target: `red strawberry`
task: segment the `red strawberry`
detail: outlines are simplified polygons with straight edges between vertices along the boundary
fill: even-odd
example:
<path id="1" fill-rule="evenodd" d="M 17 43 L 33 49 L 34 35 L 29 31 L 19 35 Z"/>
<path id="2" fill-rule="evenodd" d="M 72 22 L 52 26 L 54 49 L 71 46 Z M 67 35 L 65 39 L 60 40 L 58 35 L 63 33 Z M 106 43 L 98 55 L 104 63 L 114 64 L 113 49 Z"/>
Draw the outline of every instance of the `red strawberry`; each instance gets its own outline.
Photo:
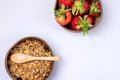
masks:
<path id="1" fill-rule="evenodd" d="M 101 7 L 100 3 L 96 2 L 97 3 L 92 3 L 92 5 L 90 7 L 90 14 L 89 12 L 90 15 L 95 17 L 99 15 L 101 12 Z"/>
<path id="2" fill-rule="evenodd" d="M 62 15 L 56 18 L 56 21 L 61 25 L 67 25 L 71 20 L 72 16 L 71 12 L 66 12 L 65 17 L 66 15 L 66 19 L 64 18 L 64 14 L 62 17 Z"/>
<path id="3" fill-rule="evenodd" d="M 82 30 L 82 28 L 80 26 L 79 21 L 81 21 L 80 17 L 78 16 L 77 16 L 73 17 L 73 18 L 70 25 L 74 30 Z"/>
<path id="4" fill-rule="evenodd" d="M 90 16 L 88 16 L 87 19 L 88 23 L 87 21 L 88 24 L 93 24 L 93 18 Z"/>
<path id="5" fill-rule="evenodd" d="M 56 21 L 61 25 L 66 25 L 70 22 L 72 18 L 72 13 L 71 15 L 70 9 L 65 9 L 64 3 L 63 5 L 62 3 L 62 8 L 57 10 L 55 10 Z"/>
<path id="6" fill-rule="evenodd" d="M 91 16 L 85 15 L 84 18 L 83 18 L 79 16 L 75 16 L 72 20 L 70 25 L 72 29 L 73 28 L 75 30 L 82 30 L 84 34 L 88 33 L 88 29 L 92 27 L 93 25 L 92 26 L 93 22 L 93 18 Z"/>
<path id="7" fill-rule="evenodd" d="M 74 1 L 74 2 L 71 7 L 72 7 L 72 14 L 75 15 L 83 16 L 85 14 L 89 11 L 89 5 L 87 1 L 85 0 L 78 0 Z"/>
<path id="8" fill-rule="evenodd" d="M 67 8 L 71 6 L 73 2 L 73 0 L 58 0 L 59 8 L 63 7 L 62 6 L 63 3 L 65 6 L 65 8 Z"/>

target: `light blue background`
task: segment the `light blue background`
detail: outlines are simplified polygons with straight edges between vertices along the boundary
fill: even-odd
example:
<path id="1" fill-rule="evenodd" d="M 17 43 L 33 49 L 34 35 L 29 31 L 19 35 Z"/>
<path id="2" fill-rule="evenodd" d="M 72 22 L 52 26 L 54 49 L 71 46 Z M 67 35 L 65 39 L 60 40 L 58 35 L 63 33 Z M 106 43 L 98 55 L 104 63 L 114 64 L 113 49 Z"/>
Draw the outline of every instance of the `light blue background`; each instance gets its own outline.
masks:
<path id="1" fill-rule="evenodd" d="M 53 50 L 55 55 L 59 55 L 62 56 L 62 60 L 57 62 L 56 62 L 54 70 L 52 74 L 49 78 L 48 80 L 120 80 L 120 27 L 120 0 L 102 0 L 104 11 L 104 15 L 102 20 L 100 24 L 95 28 L 91 30 L 90 30 L 88 35 L 84 36 L 83 33 L 72 33 L 65 30 L 61 27 L 57 23 L 54 18 L 54 5 L 56 0 L 0 0 L 0 80 L 11 80 L 11 79 L 8 75 L 5 68 L 5 56 L 10 47 L 17 41 L 22 38 L 24 37 L 31 36 L 36 36 L 41 38 L 48 42 L 48 43 L 51 47 Z"/>

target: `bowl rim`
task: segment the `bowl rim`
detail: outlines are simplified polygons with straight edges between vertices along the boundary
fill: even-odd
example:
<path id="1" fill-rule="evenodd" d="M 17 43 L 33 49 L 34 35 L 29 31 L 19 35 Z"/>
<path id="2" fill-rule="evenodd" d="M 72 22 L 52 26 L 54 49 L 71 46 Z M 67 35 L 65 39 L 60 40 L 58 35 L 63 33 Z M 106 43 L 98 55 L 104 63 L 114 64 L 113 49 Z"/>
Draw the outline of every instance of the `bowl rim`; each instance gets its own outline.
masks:
<path id="1" fill-rule="evenodd" d="M 102 4 L 102 0 L 97 0 L 100 4 L 101 5 L 101 9 L 102 11 L 99 17 L 99 19 L 97 23 L 93 25 L 93 28 L 88 29 L 90 30 L 96 27 L 95 27 L 100 24 L 101 21 L 102 21 L 104 12 L 103 12 L 103 4 Z M 81 30 L 75 30 L 74 29 L 72 30 L 72 29 L 69 29 L 61 25 L 58 22 L 59 26 L 61 26 L 65 30 L 69 31 L 69 32 L 73 32 L 73 33 L 79 33 L 79 32 L 82 32 Z M 54 10 L 56 10 L 57 2 L 58 0 L 56 0 L 56 2 L 55 2 Z M 93 1 L 93 0 L 92 1 Z M 96 1 L 96 0 L 95 0 Z M 54 15 L 55 16 L 55 15 Z M 57 22 L 57 21 L 56 21 Z"/>
<path id="2" fill-rule="evenodd" d="M 9 71 L 7 63 L 7 59 L 11 49 L 13 49 L 15 46 L 16 45 L 23 41 L 27 39 L 32 39 L 36 40 L 41 41 L 46 45 L 47 45 L 47 46 L 51 52 L 52 54 L 52 56 L 54 56 L 54 52 L 53 51 L 47 42 L 39 37 L 33 36 L 26 36 L 28 37 L 24 37 L 22 38 L 17 40 L 9 49 L 6 54 L 5 59 L 5 67 L 6 71 L 11 79 L 16 80 L 17 78 L 18 77 L 13 77 Z M 45 79 L 45 80 L 48 79 L 49 75 L 50 76 L 54 69 L 54 62 L 55 64 L 54 60 L 52 64 L 51 71 L 50 70 L 49 74 Z"/>

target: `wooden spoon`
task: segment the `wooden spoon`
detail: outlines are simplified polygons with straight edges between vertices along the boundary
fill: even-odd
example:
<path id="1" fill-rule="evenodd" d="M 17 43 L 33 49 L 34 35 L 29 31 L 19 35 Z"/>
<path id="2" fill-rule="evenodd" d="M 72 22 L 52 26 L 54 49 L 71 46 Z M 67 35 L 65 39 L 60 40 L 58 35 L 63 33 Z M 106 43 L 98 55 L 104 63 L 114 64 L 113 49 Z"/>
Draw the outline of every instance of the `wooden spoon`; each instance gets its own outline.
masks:
<path id="1" fill-rule="evenodd" d="M 10 59 L 12 59 L 10 60 L 16 63 L 22 63 L 34 60 L 46 60 L 53 61 L 57 61 L 61 59 L 62 58 L 58 56 L 52 57 L 35 57 L 24 54 L 20 53 L 15 53 L 17 54 L 13 54 Z"/>

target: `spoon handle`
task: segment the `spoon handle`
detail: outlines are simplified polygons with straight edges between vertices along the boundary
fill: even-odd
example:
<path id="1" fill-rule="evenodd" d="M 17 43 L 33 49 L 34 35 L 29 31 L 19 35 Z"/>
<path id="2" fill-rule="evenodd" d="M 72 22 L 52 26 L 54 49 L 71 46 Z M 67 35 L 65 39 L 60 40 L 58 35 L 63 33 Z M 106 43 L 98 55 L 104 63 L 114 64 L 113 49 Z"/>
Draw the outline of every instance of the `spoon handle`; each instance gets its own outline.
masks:
<path id="1" fill-rule="evenodd" d="M 57 61 L 61 59 L 61 57 L 59 56 L 54 56 L 52 57 L 32 57 L 33 60 L 44 60 L 53 61 Z"/>

